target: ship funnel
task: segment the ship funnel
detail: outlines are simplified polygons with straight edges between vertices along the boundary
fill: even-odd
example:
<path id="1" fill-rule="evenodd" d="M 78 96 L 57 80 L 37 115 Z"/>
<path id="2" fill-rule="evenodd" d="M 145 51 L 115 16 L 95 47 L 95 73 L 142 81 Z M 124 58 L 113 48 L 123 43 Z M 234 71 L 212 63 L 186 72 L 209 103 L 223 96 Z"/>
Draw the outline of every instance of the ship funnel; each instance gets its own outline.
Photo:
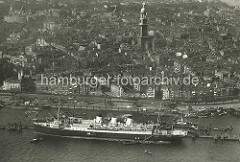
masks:
<path id="1" fill-rule="evenodd" d="M 102 117 L 97 116 L 96 118 L 96 122 L 97 124 L 101 124 L 102 122 Z"/>
<path id="2" fill-rule="evenodd" d="M 133 122 L 133 120 L 129 118 L 127 118 L 126 125 L 128 127 L 132 126 Z"/>
<path id="3" fill-rule="evenodd" d="M 117 118 L 112 117 L 110 123 L 112 125 L 117 125 Z"/>

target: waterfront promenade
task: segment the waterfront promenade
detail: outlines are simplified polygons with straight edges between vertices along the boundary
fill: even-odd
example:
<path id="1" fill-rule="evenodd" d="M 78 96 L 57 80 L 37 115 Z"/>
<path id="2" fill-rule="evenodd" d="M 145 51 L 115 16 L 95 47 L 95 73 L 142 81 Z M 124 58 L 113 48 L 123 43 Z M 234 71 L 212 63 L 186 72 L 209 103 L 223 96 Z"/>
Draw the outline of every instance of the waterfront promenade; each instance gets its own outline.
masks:
<path id="1" fill-rule="evenodd" d="M 222 102 L 201 103 L 195 104 L 184 103 L 184 102 L 174 104 L 169 101 L 157 100 L 158 99 L 132 98 L 116 98 L 104 96 L 75 96 L 71 98 L 69 96 L 63 95 L 41 94 L 17 94 L 2 92 L 0 92 L 0 96 L 1 96 L 0 100 L 4 102 L 6 107 L 17 109 L 21 109 L 27 107 L 49 107 L 56 108 L 59 104 L 62 108 L 83 109 L 95 109 L 104 110 L 133 111 L 137 111 L 145 109 L 153 111 L 156 111 L 164 109 L 173 108 L 184 111 L 187 111 L 190 106 L 194 110 L 201 110 L 209 108 L 226 108 L 224 109 L 231 108 L 240 109 L 240 104 L 239 100 L 235 100 Z"/>

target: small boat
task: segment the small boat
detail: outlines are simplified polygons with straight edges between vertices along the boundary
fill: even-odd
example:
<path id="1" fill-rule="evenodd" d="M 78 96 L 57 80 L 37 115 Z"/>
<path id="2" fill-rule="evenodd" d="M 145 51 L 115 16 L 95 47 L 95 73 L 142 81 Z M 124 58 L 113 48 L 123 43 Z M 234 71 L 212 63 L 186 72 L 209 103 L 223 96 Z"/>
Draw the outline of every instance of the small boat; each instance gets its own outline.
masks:
<path id="1" fill-rule="evenodd" d="M 7 128 L 5 126 L 1 125 L 0 124 L 0 129 L 5 130 Z"/>
<path id="2" fill-rule="evenodd" d="M 140 141 L 121 141 L 120 139 L 119 143 L 126 145 L 129 145 L 140 144 Z"/>
<path id="3" fill-rule="evenodd" d="M 17 122 L 13 123 L 8 123 L 6 127 L 4 128 L 8 131 L 17 131 L 22 132 L 22 126 L 21 122 L 15 123 Z"/>
<path id="4" fill-rule="evenodd" d="M 33 139 L 32 139 L 31 143 L 37 143 L 42 141 L 44 139 L 40 138 L 35 138 Z"/>
<path id="5" fill-rule="evenodd" d="M 220 128 L 217 127 L 212 129 L 215 131 L 232 131 L 233 127 L 232 129 L 232 126 L 228 126 L 230 127 Z"/>
<path id="6" fill-rule="evenodd" d="M 218 114 L 218 116 L 223 116 L 227 114 L 227 112 L 225 111 L 223 112 Z"/>
<path id="7" fill-rule="evenodd" d="M 124 118 L 128 118 L 132 117 L 132 114 L 124 114 L 120 117 Z"/>
<path id="8" fill-rule="evenodd" d="M 196 137 L 197 138 L 195 134 L 194 134 L 192 136 L 191 135 L 192 141 L 196 141 Z"/>
<path id="9" fill-rule="evenodd" d="M 38 111 L 42 110 L 42 108 L 36 107 L 31 109 L 34 109 L 32 110 Z"/>
<path id="10" fill-rule="evenodd" d="M 153 155 L 152 154 L 150 151 L 146 150 L 145 149 L 144 153 L 149 155 Z"/>
<path id="11" fill-rule="evenodd" d="M 200 118 L 208 118 L 210 116 L 197 116 Z"/>
<path id="12" fill-rule="evenodd" d="M 171 142 L 169 141 L 143 141 L 138 143 L 145 144 L 171 144 Z"/>

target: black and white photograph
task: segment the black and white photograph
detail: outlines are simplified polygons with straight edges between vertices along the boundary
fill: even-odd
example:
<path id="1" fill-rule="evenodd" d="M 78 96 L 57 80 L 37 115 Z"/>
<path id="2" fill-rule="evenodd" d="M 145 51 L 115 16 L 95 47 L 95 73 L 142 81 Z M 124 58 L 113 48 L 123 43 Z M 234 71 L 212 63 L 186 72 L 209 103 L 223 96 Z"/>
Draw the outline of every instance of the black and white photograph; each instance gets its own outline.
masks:
<path id="1" fill-rule="evenodd" d="M 0 0 L 0 162 L 240 162 L 240 0 Z"/>

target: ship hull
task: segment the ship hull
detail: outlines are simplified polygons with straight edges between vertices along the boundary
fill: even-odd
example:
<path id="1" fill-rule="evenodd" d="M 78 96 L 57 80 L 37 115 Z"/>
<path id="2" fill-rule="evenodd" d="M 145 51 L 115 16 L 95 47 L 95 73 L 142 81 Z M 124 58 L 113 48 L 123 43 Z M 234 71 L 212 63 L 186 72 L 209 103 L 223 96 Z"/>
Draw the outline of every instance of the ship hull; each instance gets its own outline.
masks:
<path id="1" fill-rule="evenodd" d="M 172 142 L 181 141 L 181 140 L 184 136 L 172 135 L 154 135 L 146 133 L 128 133 L 117 131 L 107 131 L 87 130 L 82 131 L 80 130 L 69 130 L 57 128 L 53 128 L 47 127 L 40 125 L 36 125 L 35 123 L 34 127 L 36 133 L 41 134 L 55 136 L 67 137 L 72 138 L 94 139 L 101 140 L 117 141 L 121 140 L 128 141 L 136 140 L 143 141 L 151 141 L 155 142 L 164 141 Z"/>

